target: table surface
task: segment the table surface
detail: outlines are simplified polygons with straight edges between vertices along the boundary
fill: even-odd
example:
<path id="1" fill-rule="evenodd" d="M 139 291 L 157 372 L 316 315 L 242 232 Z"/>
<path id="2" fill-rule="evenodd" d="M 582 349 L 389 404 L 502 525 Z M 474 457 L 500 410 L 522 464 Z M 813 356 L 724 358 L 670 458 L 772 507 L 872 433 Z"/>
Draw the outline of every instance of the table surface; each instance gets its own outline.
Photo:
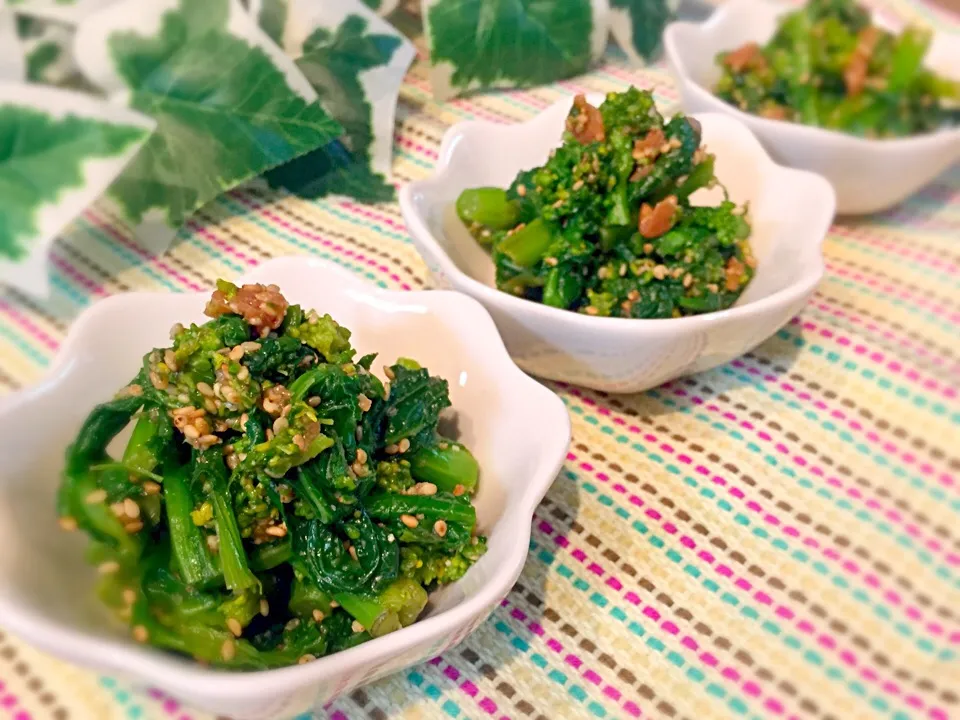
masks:
<path id="1" fill-rule="evenodd" d="M 443 656 L 343 697 L 329 708 L 334 718 L 636 718 L 960 718 L 960 455 L 956 451 L 960 365 L 960 169 L 956 168 L 892 213 L 834 226 L 825 245 L 828 273 L 806 310 L 774 337 L 733 364 L 632 397 L 556 388 L 571 411 L 574 435 L 567 464 L 536 514 L 528 564 L 512 594 L 472 637 Z M 200 211 L 169 253 L 151 258 L 113 228 L 110 217 L 91 210 L 52 254 L 53 295 L 45 303 L 0 290 L 0 389 L 9 392 L 41 377 L 73 317 L 100 297 L 132 290 L 201 290 L 274 256 L 308 253 L 330 259 L 387 288 L 419 289 L 431 285 L 426 269 L 409 241 L 396 205 L 369 207 L 346 201 L 309 202 L 245 189 L 227 195 Z M 442 134 L 452 123 L 473 117 L 511 122 L 527 118 L 557 99 L 576 92 L 619 90 L 632 83 L 654 89 L 661 103 L 676 102 L 676 90 L 662 65 L 636 72 L 613 60 L 588 76 L 532 91 L 491 95 L 439 105 L 432 102 L 422 65 L 413 67 L 397 113 L 395 179 L 401 183 L 430 174 Z M 139 693 L 120 682 L 60 663 L 0 632 L 0 718 L 207 720 L 157 692 Z M 892 0 L 890 11 L 960 30 L 960 19 L 943 11 Z"/>

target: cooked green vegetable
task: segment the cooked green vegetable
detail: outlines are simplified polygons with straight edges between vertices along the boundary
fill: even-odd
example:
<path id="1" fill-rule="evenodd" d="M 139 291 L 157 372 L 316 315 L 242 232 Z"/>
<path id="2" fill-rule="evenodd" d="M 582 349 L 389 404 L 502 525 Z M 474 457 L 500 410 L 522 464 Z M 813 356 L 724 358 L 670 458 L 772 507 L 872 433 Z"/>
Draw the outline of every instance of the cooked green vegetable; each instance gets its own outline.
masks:
<path id="1" fill-rule="evenodd" d="M 407 626 L 422 613 L 430 589 L 460 578 L 485 550 L 472 503 L 480 470 L 467 447 L 438 433 L 439 414 L 450 405 L 448 384 L 404 357 L 385 370 L 388 385 L 370 373 L 374 355 L 355 360 L 349 332 L 329 316 L 289 305 L 275 286 L 235 285 L 221 281 L 207 308 L 210 322 L 172 329 L 172 346 L 149 352 L 137 377 L 112 400 L 93 409 L 69 450 L 58 502 L 62 527 L 85 531 L 92 539 L 89 556 L 102 574 L 98 595 L 130 625 L 134 638 L 214 665 L 240 669 L 262 669 L 309 661 Z M 131 424 L 134 430 L 119 460 L 110 456 L 107 445 Z"/>
<path id="2" fill-rule="evenodd" d="M 871 23 L 868 12 L 850 0 L 811 0 L 805 7 L 783 16 L 772 39 L 763 47 L 751 42 L 716 57 L 723 71 L 716 88 L 718 96 L 745 111 L 770 118 L 824 127 L 867 137 L 896 137 L 928 132 L 959 121 L 960 83 L 940 76 L 922 66 L 931 38 L 929 31 L 909 26 L 898 37 Z"/>
<path id="3" fill-rule="evenodd" d="M 752 277 L 755 263 L 747 238 L 751 232 L 745 210 L 726 200 L 715 206 L 692 206 L 690 198 L 698 189 L 715 186 L 714 157 L 700 147 L 700 126 L 695 120 L 678 115 L 666 122 L 657 111 L 651 93 L 632 88 L 624 93 L 610 93 L 597 109 L 578 96 L 569 115 L 562 145 L 553 152 L 545 165 L 520 173 L 508 190 L 488 188 L 466 189 L 457 200 L 457 214 L 480 243 L 491 248 L 498 289 L 548 305 L 592 315 L 632 318 L 669 318 L 719 310 L 732 306 Z M 466 472 L 453 452 L 443 454 L 437 448 L 411 456 L 412 474 L 423 473 L 440 486 L 449 486 L 451 472 Z"/>

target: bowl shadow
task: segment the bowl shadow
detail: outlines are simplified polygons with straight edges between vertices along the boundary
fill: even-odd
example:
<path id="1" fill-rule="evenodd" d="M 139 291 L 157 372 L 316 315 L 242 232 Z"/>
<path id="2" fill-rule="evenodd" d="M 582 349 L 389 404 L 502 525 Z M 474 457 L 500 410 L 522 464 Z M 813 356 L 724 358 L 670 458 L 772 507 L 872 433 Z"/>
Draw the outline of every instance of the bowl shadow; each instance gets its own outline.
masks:
<path id="1" fill-rule="evenodd" d="M 953 202 L 960 198 L 960 166 L 955 166 L 942 173 L 936 179 L 892 209 L 870 216 L 844 216 L 836 218 L 836 222 L 853 228 L 883 226 L 923 226 L 932 220 Z"/>
<path id="2" fill-rule="evenodd" d="M 508 595 L 477 630 L 457 645 L 435 658 L 359 688 L 323 707 L 314 709 L 314 718 L 331 717 L 338 711 L 347 717 L 358 716 L 362 713 L 375 718 L 387 718 L 424 699 L 437 700 L 437 692 L 450 697 L 472 717 L 475 709 L 471 704 L 483 702 L 483 694 L 465 690 L 492 684 L 501 696 L 512 699 L 513 707 L 499 709 L 509 716 L 516 714 L 546 719 L 544 715 L 530 715 L 535 711 L 514 686 L 511 665 L 542 637 L 570 636 L 577 631 L 562 619 L 562 610 L 551 605 L 546 588 L 550 565 L 543 553 L 552 549 L 547 547 L 544 527 L 549 526 L 549 535 L 565 537 L 578 528 L 579 494 L 566 476 L 566 465 L 537 508 L 532 523 L 530 554 L 518 579 Z M 472 701 L 464 692 L 475 695 Z"/>

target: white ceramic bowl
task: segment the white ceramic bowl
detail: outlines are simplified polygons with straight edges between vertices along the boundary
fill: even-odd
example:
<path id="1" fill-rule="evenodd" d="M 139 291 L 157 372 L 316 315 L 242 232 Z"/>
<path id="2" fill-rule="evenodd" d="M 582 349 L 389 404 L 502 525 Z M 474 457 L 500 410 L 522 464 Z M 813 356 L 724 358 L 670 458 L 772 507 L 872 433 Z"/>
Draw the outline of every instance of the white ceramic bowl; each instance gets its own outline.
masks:
<path id="1" fill-rule="evenodd" d="M 777 166 L 742 122 L 719 113 L 698 114 L 704 143 L 716 154 L 716 172 L 735 202 L 750 202 L 753 231 L 751 240 L 758 262 L 757 274 L 734 307 L 720 312 L 676 319 L 633 319 L 592 317 L 535 303 L 495 289 L 493 263 L 455 214 L 454 202 L 463 189 L 481 186 L 507 187 L 519 171 L 542 164 L 559 141 L 572 99 L 559 102 L 528 122 L 508 126 L 471 120 L 452 127 L 444 137 L 435 175 L 401 188 L 400 202 L 406 226 L 440 286 L 452 287 L 479 299 L 491 313 L 515 362 L 523 369 L 543 377 L 616 393 L 641 391 L 682 375 L 701 371 L 736 358 L 770 336 L 801 309 L 824 273 L 820 247 L 834 215 L 834 194 L 829 184 L 818 175 Z M 718 188 L 695 194 L 695 203 L 716 203 L 723 195 Z M 600 104 L 603 96 L 589 96 L 591 103 Z"/>
<path id="2" fill-rule="evenodd" d="M 88 411 L 134 377 L 144 351 L 167 344 L 169 328 L 177 321 L 203 321 L 204 294 L 125 294 L 101 301 L 78 317 L 45 381 L 0 403 L 0 627 L 61 658 L 159 688 L 186 703 L 217 714 L 244 720 L 286 718 L 311 709 L 321 714 L 323 705 L 352 688 L 436 655 L 465 638 L 512 588 L 526 559 L 533 511 L 561 468 L 569 441 L 570 421 L 561 399 L 521 372 L 510 360 L 489 315 L 473 299 L 450 292 L 389 292 L 373 288 L 344 269 L 309 258 L 289 258 L 267 262 L 241 280 L 278 284 L 289 300 L 327 312 L 352 330 L 359 354 L 378 350 L 385 363 L 403 355 L 419 359 L 433 372 L 448 379 L 462 439 L 476 455 L 481 465 L 481 486 L 476 500 L 479 526 L 489 537 L 489 551 L 460 581 L 432 595 L 424 618 L 410 627 L 309 664 L 262 672 L 228 672 L 204 669 L 192 662 L 127 640 L 129 633 L 111 624 L 92 591 L 96 571 L 83 561 L 81 537 L 58 530 L 54 497 L 65 449 Z"/>
<path id="3" fill-rule="evenodd" d="M 788 166 L 809 170 L 825 176 L 834 187 L 837 195 L 837 212 L 841 214 L 867 214 L 887 209 L 897 204 L 934 179 L 960 158 L 960 127 L 899 139 L 866 139 L 831 130 L 764 118 L 744 112 L 713 95 L 711 90 L 719 79 L 720 70 L 715 61 L 717 53 L 734 49 L 751 40 L 763 44 L 773 35 L 779 15 L 797 8 L 758 0 L 733 0 L 722 5 L 704 23 L 676 22 L 669 24 L 664 33 L 664 46 L 669 65 L 679 87 L 683 106 L 689 112 L 721 112 L 737 118 L 748 126 L 777 161 Z M 960 36 L 944 33 L 936 33 L 925 61 L 927 66 L 948 77 L 960 78 Z M 900 30 L 876 18 L 875 22 L 892 30 Z"/>

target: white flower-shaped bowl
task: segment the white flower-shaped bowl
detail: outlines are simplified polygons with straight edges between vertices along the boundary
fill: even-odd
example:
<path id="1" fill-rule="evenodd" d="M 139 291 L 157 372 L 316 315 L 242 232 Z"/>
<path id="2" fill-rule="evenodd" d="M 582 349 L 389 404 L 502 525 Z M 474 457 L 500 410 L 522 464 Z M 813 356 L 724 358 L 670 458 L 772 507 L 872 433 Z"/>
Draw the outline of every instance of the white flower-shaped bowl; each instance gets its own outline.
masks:
<path id="1" fill-rule="evenodd" d="M 867 139 L 827 129 L 765 118 L 747 113 L 715 96 L 711 91 L 720 77 L 720 69 L 714 60 L 718 53 L 731 50 L 751 41 L 763 44 L 772 37 L 779 16 L 797 7 L 756 0 L 734 0 L 722 5 L 703 23 L 677 22 L 669 24 L 664 33 L 664 45 L 668 63 L 680 90 L 683 106 L 689 113 L 708 112 L 725 113 L 745 123 L 777 161 L 785 165 L 815 172 L 827 178 L 836 189 L 838 214 L 867 214 L 891 208 L 930 182 L 960 158 L 960 126 L 905 138 L 887 139 Z M 960 78 L 960 36 L 936 32 L 925 62 L 928 67 L 948 77 Z M 878 17 L 873 21 L 891 30 L 900 30 Z"/>
<path id="2" fill-rule="evenodd" d="M 90 408 L 110 397 L 136 374 L 143 353 L 155 346 L 167 346 L 169 328 L 176 322 L 203 321 L 204 294 L 122 294 L 97 303 L 77 319 L 45 381 L 0 403 L 0 626 L 43 650 L 70 661 L 129 679 L 141 686 L 154 686 L 196 708 L 242 720 L 288 718 L 312 709 L 321 715 L 324 704 L 353 688 L 443 652 L 472 633 L 513 586 L 526 560 L 532 515 L 563 463 L 570 436 L 569 417 L 558 397 L 520 371 L 510 359 L 489 315 L 473 299 L 450 292 L 391 292 L 373 288 L 342 268 L 307 258 L 287 258 L 268 262 L 240 280 L 278 284 L 288 300 L 329 313 L 354 332 L 353 340 L 360 354 L 380 351 L 384 364 L 404 355 L 418 359 L 435 374 L 448 378 L 459 434 L 481 462 L 481 485 L 476 499 L 479 528 L 489 537 L 489 551 L 460 581 L 432 595 L 425 616 L 412 626 L 309 664 L 261 672 L 230 672 L 204 669 L 191 661 L 130 641 L 128 631 L 111 623 L 93 593 L 96 570 L 83 561 L 83 538 L 59 531 L 54 501 L 65 449 Z"/>
<path id="3" fill-rule="evenodd" d="M 478 299 L 490 311 L 515 362 L 526 371 L 542 377 L 616 393 L 639 392 L 682 375 L 698 372 L 732 360 L 763 341 L 795 315 L 813 292 L 824 271 L 820 247 L 834 215 L 835 199 L 830 184 L 817 175 L 776 165 L 742 122 L 718 113 L 697 114 L 705 144 L 716 156 L 716 173 L 736 203 L 750 202 L 751 240 L 758 262 L 757 274 L 733 308 L 715 313 L 675 319 L 598 318 L 546 306 L 496 290 L 493 263 L 455 214 L 455 200 L 463 189 L 484 186 L 507 187 L 521 170 L 541 165 L 559 142 L 572 100 L 563 100 L 528 122 L 508 126 L 476 121 L 457 124 L 445 134 L 434 176 L 402 187 L 399 200 L 407 228 L 440 286 L 455 288 Z M 722 199 L 721 188 L 696 193 L 694 203 L 713 204 Z M 590 103 L 599 104 L 603 96 L 589 96 Z"/>

